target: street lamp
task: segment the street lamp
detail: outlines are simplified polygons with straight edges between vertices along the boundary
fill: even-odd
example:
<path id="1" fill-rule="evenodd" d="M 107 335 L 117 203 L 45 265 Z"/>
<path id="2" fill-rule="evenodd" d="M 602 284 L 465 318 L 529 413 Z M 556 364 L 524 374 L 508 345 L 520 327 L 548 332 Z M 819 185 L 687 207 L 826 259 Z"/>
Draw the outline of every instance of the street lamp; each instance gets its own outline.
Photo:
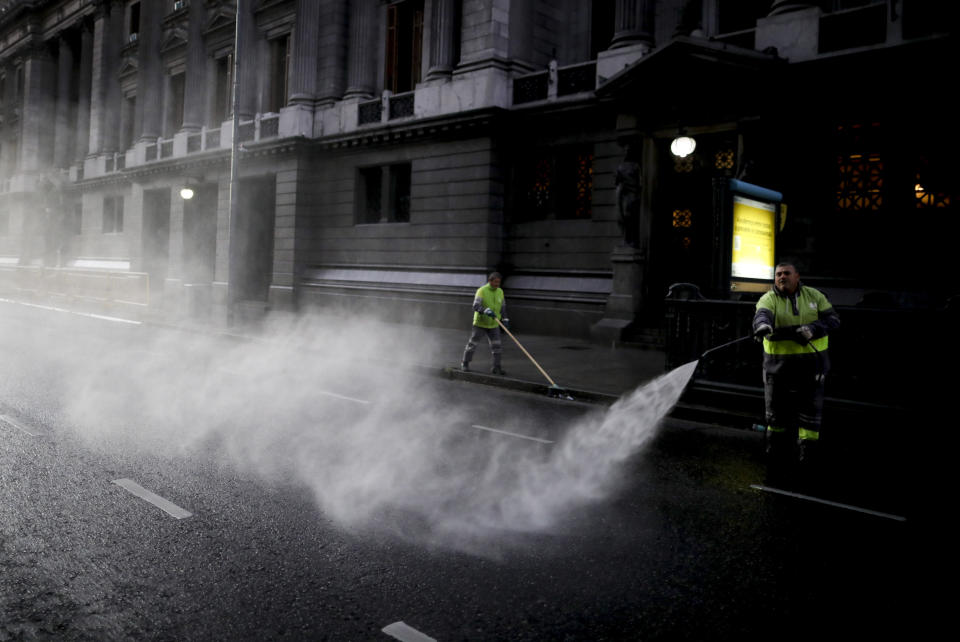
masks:
<path id="1" fill-rule="evenodd" d="M 193 189 L 189 186 L 185 186 L 181 188 L 179 193 L 181 198 L 184 200 L 189 200 L 193 198 L 195 193 Z"/>
<path id="2" fill-rule="evenodd" d="M 693 153 L 696 147 L 696 141 L 691 137 L 685 135 L 681 132 L 672 142 L 670 148 L 672 153 L 679 158 L 684 158 Z"/>

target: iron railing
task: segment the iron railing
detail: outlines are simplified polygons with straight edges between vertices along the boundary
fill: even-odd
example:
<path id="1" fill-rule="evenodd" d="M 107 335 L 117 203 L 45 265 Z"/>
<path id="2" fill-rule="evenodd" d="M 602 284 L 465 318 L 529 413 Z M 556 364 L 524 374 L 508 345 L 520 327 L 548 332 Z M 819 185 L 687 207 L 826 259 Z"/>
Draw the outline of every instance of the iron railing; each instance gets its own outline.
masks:
<path id="1" fill-rule="evenodd" d="M 836 309 L 841 319 L 841 326 L 831 333 L 829 352 L 830 373 L 827 382 L 827 396 L 857 402 L 908 407 L 924 399 L 936 353 L 927 346 L 931 329 L 947 327 L 949 311 L 942 309 L 875 308 L 837 305 Z M 666 303 L 665 334 L 666 365 L 668 369 L 697 359 L 708 349 L 750 334 L 756 303 L 705 299 L 667 299 Z M 761 391 L 762 348 L 753 341 L 745 341 L 712 353 L 701 362 L 697 375 L 698 380 L 729 386 L 741 386 Z"/>

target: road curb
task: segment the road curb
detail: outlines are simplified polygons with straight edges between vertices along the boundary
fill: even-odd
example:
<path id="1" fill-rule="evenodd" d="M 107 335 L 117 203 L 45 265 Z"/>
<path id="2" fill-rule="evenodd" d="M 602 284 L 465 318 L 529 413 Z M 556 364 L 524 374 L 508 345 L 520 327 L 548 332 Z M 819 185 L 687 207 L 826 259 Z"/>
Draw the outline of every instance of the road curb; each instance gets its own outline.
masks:
<path id="1" fill-rule="evenodd" d="M 548 385 L 502 376 L 469 371 L 463 371 L 455 367 L 445 367 L 440 371 L 440 375 L 448 379 L 499 387 L 527 393 L 549 396 L 557 396 L 557 391 Z M 561 388 L 565 396 L 573 397 L 573 401 L 578 401 L 601 405 L 611 405 L 618 400 L 619 396 L 598 392 L 567 388 Z"/>

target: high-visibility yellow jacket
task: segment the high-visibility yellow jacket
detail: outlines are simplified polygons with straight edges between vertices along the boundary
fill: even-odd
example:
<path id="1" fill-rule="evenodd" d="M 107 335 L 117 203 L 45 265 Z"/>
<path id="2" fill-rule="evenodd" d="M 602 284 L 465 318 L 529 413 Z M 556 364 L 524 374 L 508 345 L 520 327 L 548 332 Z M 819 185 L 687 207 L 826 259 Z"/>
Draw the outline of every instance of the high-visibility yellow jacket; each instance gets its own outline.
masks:
<path id="1" fill-rule="evenodd" d="M 825 295 L 816 289 L 800 284 L 793 296 L 782 293 L 775 288 L 763 295 L 756 305 L 756 313 L 753 323 L 754 331 L 762 324 L 767 324 L 774 328 L 774 333 L 764 338 L 763 345 L 765 354 L 777 357 L 806 354 L 823 353 L 828 349 L 828 333 L 840 325 L 840 318 Z M 795 331 L 803 325 L 810 326 L 813 336 L 809 343 Z"/>
<path id="2" fill-rule="evenodd" d="M 488 283 L 480 287 L 476 292 L 473 306 L 474 312 L 473 325 L 484 328 L 493 328 L 498 327 L 497 319 L 502 319 L 502 313 L 504 309 L 505 301 L 503 289 L 498 287 L 495 291 Z M 496 320 L 482 313 L 486 308 L 490 308 L 496 316 Z"/>

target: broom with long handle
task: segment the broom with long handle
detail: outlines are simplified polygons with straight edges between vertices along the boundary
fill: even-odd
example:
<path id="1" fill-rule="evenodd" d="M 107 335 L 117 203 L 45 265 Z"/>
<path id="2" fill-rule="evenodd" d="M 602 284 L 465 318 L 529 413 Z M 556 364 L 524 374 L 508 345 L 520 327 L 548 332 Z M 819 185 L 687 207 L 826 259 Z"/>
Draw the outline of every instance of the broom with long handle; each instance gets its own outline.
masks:
<path id="1" fill-rule="evenodd" d="M 549 394 L 553 396 L 563 397 L 568 399 L 572 399 L 563 388 L 557 385 L 549 375 L 511 332 L 506 327 L 498 318 L 496 320 L 499 326 L 516 344 L 521 350 L 530 360 L 547 380 L 551 384 Z"/>

